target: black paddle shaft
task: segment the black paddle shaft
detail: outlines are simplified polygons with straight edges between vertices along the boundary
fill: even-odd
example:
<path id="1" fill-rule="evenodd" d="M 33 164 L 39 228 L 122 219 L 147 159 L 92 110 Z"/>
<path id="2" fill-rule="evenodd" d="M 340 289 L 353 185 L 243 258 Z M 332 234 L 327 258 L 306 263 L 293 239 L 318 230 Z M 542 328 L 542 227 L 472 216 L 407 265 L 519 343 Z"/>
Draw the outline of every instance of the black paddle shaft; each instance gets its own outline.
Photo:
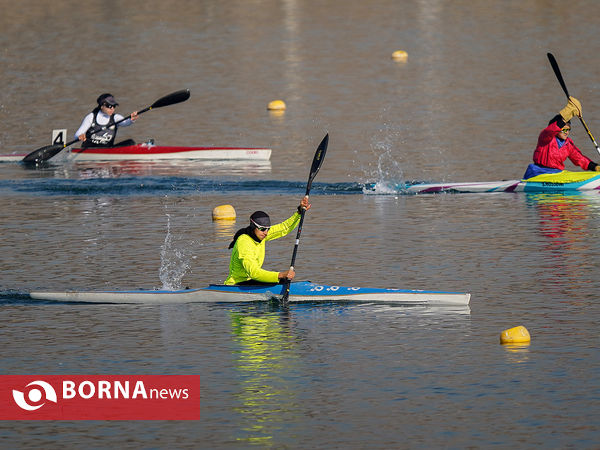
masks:
<path id="1" fill-rule="evenodd" d="M 328 146 L 328 134 L 326 134 L 316 150 L 313 160 L 310 173 L 307 184 L 305 196 L 308 197 L 312 186 L 312 183 L 322 165 Z M 300 221 L 298 227 L 295 244 L 293 251 L 290 267 L 293 271 L 296 258 L 305 215 L 305 210 L 302 209 L 300 213 Z M 285 284 L 282 300 L 284 303 L 288 300 L 290 289 L 290 280 L 287 280 Z"/>
<path id="2" fill-rule="evenodd" d="M 563 90 L 568 100 L 570 96 L 564 80 L 557 62 L 555 58 L 551 53 L 547 53 L 547 56 L 557 79 Z M 583 117 L 579 117 L 579 119 L 596 149 L 600 155 L 600 149 L 587 125 L 583 119 Z"/>
<path id="3" fill-rule="evenodd" d="M 65 143 L 48 145 L 40 148 L 28 154 L 23 158 L 22 162 L 29 164 L 37 164 L 46 161 L 54 156 L 67 147 L 79 141 L 79 139 L 77 138 Z M 190 95 L 189 89 L 179 90 L 163 97 L 154 102 L 151 106 L 145 108 L 138 112 L 138 115 L 153 109 L 180 103 L 189 99 Z M 113 123 L 116 125 L 131 118 L 131 114 Z M 106 126 L 99 127 L 95 127 L 93 133 L 104 130 L 108 127 Z"/>

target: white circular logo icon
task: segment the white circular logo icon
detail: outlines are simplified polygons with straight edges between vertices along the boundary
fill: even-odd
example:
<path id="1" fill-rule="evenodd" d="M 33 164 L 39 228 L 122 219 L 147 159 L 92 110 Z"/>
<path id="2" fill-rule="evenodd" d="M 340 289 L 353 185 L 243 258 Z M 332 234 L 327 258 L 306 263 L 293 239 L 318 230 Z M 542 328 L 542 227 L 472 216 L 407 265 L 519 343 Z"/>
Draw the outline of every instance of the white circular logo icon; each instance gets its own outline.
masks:
<path id="1" fill-rule="evenodd" d="M 27 396 L 22 391 L 13 390 L 13 397 L 17 405 L 21 408 L 28 411 L 33 411 L 39 409 L 44 405 L 46 400 L 57 403 L 57 396 L 53 387 L 48 383 L 40 380 L 36 380 L 28 384 L 26 388 L 33 385 L 40 387 L 43 391 L 43 396 L 41 390 L 34 387 L 27 392 Z M 42 401 L 44 403 L 37 404 Z"/>

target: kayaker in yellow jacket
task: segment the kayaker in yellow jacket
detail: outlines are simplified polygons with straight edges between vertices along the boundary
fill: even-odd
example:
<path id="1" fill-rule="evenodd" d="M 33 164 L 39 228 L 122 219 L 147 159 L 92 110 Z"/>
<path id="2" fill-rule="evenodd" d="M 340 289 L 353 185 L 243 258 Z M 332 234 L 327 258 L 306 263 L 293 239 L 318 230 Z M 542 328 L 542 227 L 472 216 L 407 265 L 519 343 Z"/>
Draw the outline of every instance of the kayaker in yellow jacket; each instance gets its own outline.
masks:
<path id="1" fill-rule="evenodd" d="M 266 270 L 262 268 L 265 256 L 265 246 L 267 241 L 277 239 L 286 235 L 299 225 L 301 209 L 308 210 L 311 206 L 307 197 L 303 197 L 298 209 L 289 219 L 272 226 L 268 214 L 262 211 L 256 211 L 250 217 L 250 225 L 237 231 L 229 247 L 232 251 L 229 268 L 229 273 L 224 285 L 244 284 L 275 283 L 293 279 L 295 275 L 294 269 L 290 269 L 279 272 Z"/>

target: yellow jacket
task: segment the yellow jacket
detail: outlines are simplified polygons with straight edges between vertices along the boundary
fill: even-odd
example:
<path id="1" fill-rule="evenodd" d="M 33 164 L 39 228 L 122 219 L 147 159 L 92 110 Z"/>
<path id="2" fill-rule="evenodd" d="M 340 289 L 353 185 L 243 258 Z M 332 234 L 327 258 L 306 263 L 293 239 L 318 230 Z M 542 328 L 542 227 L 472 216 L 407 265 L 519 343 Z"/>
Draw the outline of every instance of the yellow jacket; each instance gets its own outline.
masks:
<path id="1" fill-rule="evenodd" d="M 275 283 L 279 282 L 278 276 L 279 272 L 263 270 L 262 266 L 265 256 L 265 246 L 267 241 L 277 239 L 286 235 L 298 226 L 300 219 L 300 214 L 296 211 L 292 216 L 283 222 L 273 225 L 270 229 L 266 237 L 260 242 L 255 241 L 253 238 L 246 234 L 239 236 L 234 245 L 231 255 L 228 276 L 224 283 L 227 285 L 233 285 L 244 281 L 253 280 L 264 282 L 271 282 Z"/>

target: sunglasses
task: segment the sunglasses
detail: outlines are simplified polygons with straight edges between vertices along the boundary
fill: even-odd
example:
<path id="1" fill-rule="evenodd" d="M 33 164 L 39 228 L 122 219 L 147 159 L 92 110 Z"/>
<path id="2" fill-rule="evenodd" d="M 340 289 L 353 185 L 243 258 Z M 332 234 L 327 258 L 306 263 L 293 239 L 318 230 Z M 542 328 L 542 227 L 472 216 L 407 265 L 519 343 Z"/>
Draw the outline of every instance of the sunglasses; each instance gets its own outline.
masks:
<path id="1" fill-rule="evenodd" d="M 571 128 L 564 128 L 560 130 L 562 131 L 561 132 L 565 133 L 569 133 L 571 130 Z"/>
<path id="2" fill-rule="evenodd" d="M 255 228 L 262 232 L 264 232 L 269 231 L 270 227 L 271 226 L 264 227 L 266 226 L 260 226 L 255 222 L 251 219 L 252 224 L 256 227 Z"/>
<path id="3" fill-rule="evenodd" d="M 107 108 L 113 108 L 113 109 L 117 106 L 115 105 L 110 105 L 106 103 L 102 106 L 105 106 Z"/>

